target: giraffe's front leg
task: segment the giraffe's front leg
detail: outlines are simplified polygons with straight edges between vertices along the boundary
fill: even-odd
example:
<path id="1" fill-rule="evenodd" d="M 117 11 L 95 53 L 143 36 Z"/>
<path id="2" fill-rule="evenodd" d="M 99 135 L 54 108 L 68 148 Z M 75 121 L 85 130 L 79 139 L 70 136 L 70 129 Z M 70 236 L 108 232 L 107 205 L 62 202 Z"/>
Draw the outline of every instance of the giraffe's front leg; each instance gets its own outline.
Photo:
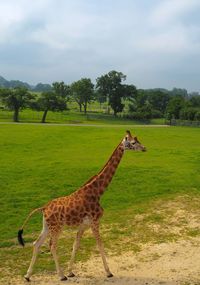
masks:
<path id="1" fill-rule="evenodd" d="M 73 265 L 75 260 L 75 256 L 78 250 L 80 245 L 80 241 L 82 236 L 84 232 L 88 226 L 84 224 L 81 224 L 78 231 L 74 242 L 73 247 L 72 253 L 69 265 L 69 272 L 68 277 L 73 277 L 76 275 L 73 272 Z"/>
<path id="2" fill-rule="evenodd" d="M 93 222 L 91 225 L 91 227 L 92 231 L 97 243 L 102 259 L 105 271 L 106 271 L 107 277 L 113 277 L 113 274 L 111 273 L 107 263 L 105 253 L 103 244 L 100 237 L 99 230 L 99 223 L 97 222 Z"/>

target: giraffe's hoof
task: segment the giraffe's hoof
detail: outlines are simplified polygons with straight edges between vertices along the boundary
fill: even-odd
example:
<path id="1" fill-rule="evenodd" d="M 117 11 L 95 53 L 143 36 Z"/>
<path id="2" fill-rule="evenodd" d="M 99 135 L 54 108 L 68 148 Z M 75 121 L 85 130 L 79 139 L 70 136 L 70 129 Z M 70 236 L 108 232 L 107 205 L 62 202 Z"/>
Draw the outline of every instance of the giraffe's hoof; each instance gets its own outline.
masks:
<path id="1" fill-rule="evenodd" d="M 109 278 L 113 277 L 113 275 L 114 274 L 110 273 L 106 276 Z"/>
<path id="2" fill-rule="evenodd" d="M 71 277 L 75 277 L 75 274 L 72 272 L 71 271 L 68 275 L 68 277 L 73 278 Z"/>
<path id="3" fill-rule="evenodd" d="M 67 279 L 67 277 L 65 276 L 59 280 L 64 281 L 68 280 Z"/>
<path id="4" fill-rule="evenodd" d="M 24 275 L 24 279 L 28 282 L 30 282 L 30 278 L 25 276 Z"/>

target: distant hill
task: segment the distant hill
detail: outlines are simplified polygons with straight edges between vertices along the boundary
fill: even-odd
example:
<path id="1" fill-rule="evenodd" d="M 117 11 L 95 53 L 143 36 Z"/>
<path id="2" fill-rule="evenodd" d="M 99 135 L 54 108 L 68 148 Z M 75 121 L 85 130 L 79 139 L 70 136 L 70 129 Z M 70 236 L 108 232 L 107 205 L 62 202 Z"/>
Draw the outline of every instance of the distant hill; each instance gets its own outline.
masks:
<path id="1" fill-rule="evenodd" d="M 33 91 L 40 92 L 50 91 L 52 88 L 50 84 L 47 84 L 39 83 L 34 87 L 32 89 Z"/>
<path id="2" fill-rule="evenodd" d="M 36 86 L 32 86 L 29 84 L 28 83 L 17 80 L 11 80 L 9 81 L 4 78 L 5 77 L 0 76 L 0 87 L 10 88 L 21 87 L 25 87 L 31 91 L 40 92 L 48 91 L 52 89 L 51 85 L 49 84 L 38 83 Z"/>
<path id="3" fill-rule="evenodd" d="M 8 81 L 1 76 L 0 77 L 0 86 L 4 87 L 8 87 Z"/>

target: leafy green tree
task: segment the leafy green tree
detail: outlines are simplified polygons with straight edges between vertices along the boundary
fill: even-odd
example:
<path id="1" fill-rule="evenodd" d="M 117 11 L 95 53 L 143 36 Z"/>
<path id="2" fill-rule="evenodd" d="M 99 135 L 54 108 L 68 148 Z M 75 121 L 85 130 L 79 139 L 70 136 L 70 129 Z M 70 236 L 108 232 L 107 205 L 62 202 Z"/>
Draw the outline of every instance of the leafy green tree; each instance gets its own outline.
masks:
<path id="1" fill-rule="evenodd" d="M 200 95 L 194 95 L 196 96 L 192 96 L 189 101 L 192 107 L 199 107 L 200 109 Z"/>
<path id="2" fill-rule="evenodd" d="M 147 103 L 150 103 L 149 100 L 148 92 L 146 90 L 142 89 L 138 89 L 136 98 L 137 108 L 141 108 L 143 106 Z"/>
<path id="3" fill-rule="evenodd" d="M 114 112 L 115 117 L 119 111 L 121 113 L 124 107 L 124 104 L 122 104 L 122 99 L 124 96 L 125 86 L 122 85 L 122 80 L 123 82 L 126 78 L 126 77 L 123 73 L 119 72 L 112 70 L 114 71 L 111 71 L 107 74 L 103 75 L 100 77 L 96 79 L 97 84 L 96 85 L 97 90 L 107 98 L 108 98 L 108 102 Z"/>
<path id="4" fill-rule="evenodd" d="M 195 113 L 195 117 L 194 120 L 199 121 L 200 121 L 200 110 Z"/>
<path id="5" fill-rule="evenodd" d="M 100 110 L 102 105 L 102 104 L 106 102 L 107 101 L 107 97 L 103 94 L 97 90 L 95 90 L 94 93 L 94 99 L 98 101 L 97 102 L 101 103 L 100 104 Z"/>
<path id="6" fill-rule="evenodd" d="M 177 88 L 173 88 L 171 92 L 170 90 L 170 94 L 173 96 L 182 96 L 183 98 L 187 98 L 188 97 L 188 93 L 186 89 Z"/>
<path id="7" fill-rule="evenodd" d="M 123 84 L 123 86 L 124 98 L 130 100 L 130 101 L 135 99 L 137 96 L 137 89 L 133 84 L 129 85 L 127 84 Z"/>
<path id="8" fill-rule="evenodd" d="M 65 84 L 63 81 L 61 82 L 55 82 L 52 84 L 53 90 L 56 94 L 57 95 L 68 100 L 69 99 L 70 91 L 70 86 Z"/>
<path id="9" fill-rule="evenodd" d="M 94 85 L 89 78 L 84 78 L 72 83 L 70 87 L 71 96 L 72 96 L 79 106 L 80 112 L 82 112 L 82 105 L 84 109 L 84 113 L 87 113 L 87 107 L 88 105 L 94 97 Z"/>
<path id="10" fill-rule="evenodd" d="M 123 105 L 122 100 L 123 94 L 121 88 L 117 88 L 116 90 L 112 92 L 111 96 L 109 98 L 109 103 L 114 112 L 114 116 L 118 115 L 116 114 L 122 112 L 124 108 L 124 103 Z"/>
<path id="11" fill-rule="evenodd" d="M 187 106 L 183 108 L 180 111 L 180 119 L 193 121 L 195 118 L 195 116 L 198 110 L 196 108 L 192 107 L 189 107 Z"/>
<path id="12" fill-rule="evenodd" d="M 0 89 L 0 96 L 2 104 L 4 105 L 11 110 L 15 111 L 14 112 L 13 116 L 13 120 L 14 122 L 18 122 L 19 120 L 19 111 L 28 106 L 29 106 L 29 104 L 30 100 L 34 98 L 34 95 L 30 93 L 26 87 L 17 87 L 13 89 L 5 89 L 7 88 Z"/>
<path id="13" fill-rule="evenodd" d="M 138 120 L 143 120 L 147 121 L 153 118 L 154 116 L 152 106 L 149 102 L 147 102 L 141 107 L 137 108 L 137 110 L 136 111 L 132 111 L 130 115 L 128 116 L 131 118 Z"/>
<path id="14" fill-rule="evenodd" d="M 149 101 L 151 104 L 153 109 L 157 110 L 163 113 L 163 115 L 164 115 L 167 105 L 171 97 L 169 93 L 169 92 L 158 90 L 160 89 L 153 89 L 149 91 Z"/>
<path id="15" fill-rule="evenodd" d="M 66 109 L 66 99 L 62 97 L 57 95 L 56 93 L 52 91 L 47 91 L 49 92 L 43 92 L 40 97 L 39 96 L 35 105 L 35 109 L 44 111 L 41 122 L 44 123 L 46 122 L 46 118 L 48 111 L 62 111 Z"/>
<path id="16" fill-rule="evenodd" d="M 167 105 L 171 97 L 171 96 L 169 93 L 169 91 L 162 89 L 149 89 L 145 90 L 143 89 L 139 89 L 137 93 L 136 100 L 136 102 L 137 108 L 141 108 L 145 105 L 143 104 L 151 104 L 153 110 L 160 114 L 161 112 L 164 116 L 166 109 Z"/>
<path id="17" fill-rule="evenodd" d="M 180 113 L 181 109 L 185 106 L 185 100 L 183 96 L 177 95 L 178 96 L 174 96 L 169 100 L 166 110 L 166 118 L 170 120 L 173 118 L 174 119 L 179 119 L 180 117 Z"/>
<path id="18" fill-rule="evenodd" d="M 130 117 L 140 120 L 146 119 L 146 117 L 149 117 L 149 106 L 151 105 L 149 101 L 147 92 L 144 92 L 146 91 L 142 89 L 138 89 L 134 96 L 130 101 L 129 105 L 129 109 Z M 152 107 L 151 108 L 152 110 Z"/>

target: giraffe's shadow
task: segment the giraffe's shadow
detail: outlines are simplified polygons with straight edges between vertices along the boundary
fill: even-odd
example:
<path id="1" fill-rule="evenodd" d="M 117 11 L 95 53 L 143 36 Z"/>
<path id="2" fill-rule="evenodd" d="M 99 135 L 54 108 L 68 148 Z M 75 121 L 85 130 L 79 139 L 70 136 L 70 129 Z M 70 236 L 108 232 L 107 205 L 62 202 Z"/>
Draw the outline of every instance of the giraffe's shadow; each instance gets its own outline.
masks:
<path id="1" fill-rule="evenodd" d="M 117 276 L 110 278 L 89 276 L 78 276 L 73 278 L 69 278 L 65 281 L 59 281 L 56 275 L 47 275 L 49 276 L 41 275 L 34 275 L 31 280 L 30 285 L 59 285 L 63 284 L 70 285 L 109 285 L 113 284 L 116 285 L 170 285 L 185 284 L 186 280 L 176 280 L 170 281 L 159 279 L 142 277 L 124 276 Z M 14 279 L 10 279 L 8 284 L 17 285 L 23 285 L 28 284 L 21 276 L 20 278 Z"/>

